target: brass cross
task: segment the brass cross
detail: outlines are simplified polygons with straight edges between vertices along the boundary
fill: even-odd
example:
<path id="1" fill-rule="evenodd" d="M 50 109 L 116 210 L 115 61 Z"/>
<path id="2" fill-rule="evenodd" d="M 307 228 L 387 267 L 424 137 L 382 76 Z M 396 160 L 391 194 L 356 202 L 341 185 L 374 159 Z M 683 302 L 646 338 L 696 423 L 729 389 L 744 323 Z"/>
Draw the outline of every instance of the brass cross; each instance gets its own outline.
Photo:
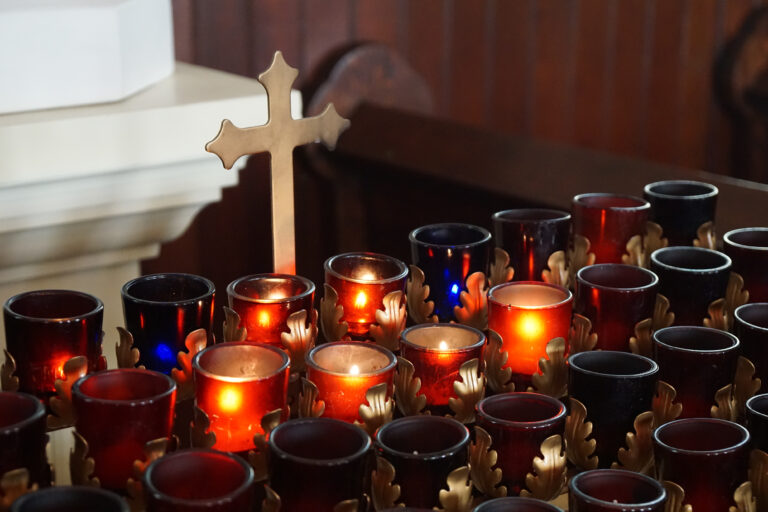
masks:
<path id="1" fill-rule="evenodd" d="M 271 153 L 271 188 L 272 210 L 273 254 L 275 272 L 295 274 L 295 229 L 294 222 L 293 149 L 297 146 L 321 140 L 330 150 L 334 148 L 339 135 L 351 124 L 339 115 L 331 103 L 319 116 L 295 120 L 291 117 L 290 106 L 291 86 L 298 75 L 298 70 L 289 66 L 284 60 L 281 52 L 277 51 L 269 68 L 259 75 L 258 79 L 265 87 L 268 98 L 268 120 L 265 125 L 240 129 L 225 118 L 216 137 L 206 145 L 206 150 L 219 156 L 226 170 L 231 168 L 240 156 L 266 152 Z"/>

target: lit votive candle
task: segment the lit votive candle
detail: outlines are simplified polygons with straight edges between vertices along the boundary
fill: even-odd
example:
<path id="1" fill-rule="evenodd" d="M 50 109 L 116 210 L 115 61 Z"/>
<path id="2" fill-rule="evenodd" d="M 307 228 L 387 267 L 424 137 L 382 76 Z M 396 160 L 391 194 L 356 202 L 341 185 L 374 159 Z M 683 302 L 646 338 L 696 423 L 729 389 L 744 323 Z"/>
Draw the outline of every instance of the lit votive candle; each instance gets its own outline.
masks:
<path id="1" fill-rule="evenodd" d="M 318 400 L 323 400 L 325 404 L 324 416 L 349 422 L 360 421 L 359 412 L 360 405 L 367 404 L 366 393 L 370 388 L 381 383 L 387 383 L 387 397 L 392 395 L 396 358 L 389 350 L 371 343 L 347 341 L 322 344 L 311 350 L 307 357 L 307 378 L 318 387 Z"/>
<path id="2" fill-rule="evenodd" d="M 400 355 L 414 365 L 414 377 L 421 379 L 421 387 L 419 392 L 425 394 L 428 407 L 448 407 L 450 397 L 455 397 L 454 382 L 460 380 L 459 371 L 462 364 L 474 358 L 481 360 L 486 337 L 482 332 L 474 328 L 458 324 L 420 324 L 404 330 L 400 339 Z"/>
<path id="3" fill-rule="evenodd" d="M 371 253 L 347 253 L 331 257 L 325 261 L 325 282 L 333 287 L 338 295 L 338 304 L 343 307 L 343 315 L 340 321 L 348 323 L 348 334 L 362 338 L 367 337 L 371 324 L 375 323 L 375 312 L 384 309 L 383 300 L 386 295 L 395 291 L 404 292 L 408 270 L 406 264 L 399 260 L 385 255 Z"/>
<path id="4" fill-rule="evenodd" d="M 247 340 L 282 346 L 281 334 L 289 331 L 287 320 L 290 315 L 301 310 L 307 310 L 307 322 L 311 321 L 315 287 L 313 282 L 300 276 L 281 274 L 257 274 L 239 278 L 228 285 L 227 290 L 229 305 L 240 317 L 240 326 L 247 329 Z"/>
<path id="5" fill-rule="evenodd" d="M 270 345 L 248 342 L 230 342 L 210 346 L 198 353 L 193 360 L 196 406 L 208 415 L 210 422 L 210 430 L 216 435 L 215 450 L 239 452 L 253 448 L 253 436 L 263 432 L 261 421 L 264 415 L 277 409 L 283 409 L 283 419 L 287 418 L 287 388 L 289 376 L 289 358 L 283 351 Z"/>
<path id="6" fill-rule="evenodd" d="M 571 323 L 573 296 L 570 291 L 557 285 L 535 282 L 512 282 L 496 286 L 489 291 L 489 329 L 496 331 L 502 338 L 502 349 L 509 354 L 506 366 L 512 369 L 515 384 L 530 385 L 530 377 L 539 370 L 539 359 L 546 356 L 546 346 L 549 341 L 558 337 L 567 339 Z"/>

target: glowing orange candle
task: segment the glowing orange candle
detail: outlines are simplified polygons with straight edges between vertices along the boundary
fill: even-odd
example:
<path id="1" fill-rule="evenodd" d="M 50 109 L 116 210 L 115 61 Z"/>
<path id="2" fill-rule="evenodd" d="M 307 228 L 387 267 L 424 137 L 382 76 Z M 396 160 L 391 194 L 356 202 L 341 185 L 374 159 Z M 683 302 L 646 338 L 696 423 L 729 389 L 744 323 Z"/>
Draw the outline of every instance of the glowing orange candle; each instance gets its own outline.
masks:
<path id="1" fill-rule="evenodd" d="M 386 382 L 388 390 L 387 395 L 391 397 L 393 390 L 393 383 L 396 360 L 394 354 L 384 348 L 370 343 L 347 341 L 323 344 L 316 347 L 307 355 L 307 378 L 318 387 L 318 399 L 325 402 L 324 416 L 349 422 L 360 421 L 359 412 L 360 405 L 367 404 L 365 394 L 372 386 Z"/>
<path id="2" fill-rule="evenodd" d="M 253 435 L 262 433 L 261 420 L 264 415 L 276 409 L 282 408 L 286 419 L 287 386 L 289 375 L 289 358 L 283 351 L 265 344 L 246 342 L 230 342 L 211 346 L 198 353 L 193 361 L 196 405 L 208 415 L 211 423 L 210 429 L 216 436 L 215 450 L 238 452 L 253 448 Z"/>

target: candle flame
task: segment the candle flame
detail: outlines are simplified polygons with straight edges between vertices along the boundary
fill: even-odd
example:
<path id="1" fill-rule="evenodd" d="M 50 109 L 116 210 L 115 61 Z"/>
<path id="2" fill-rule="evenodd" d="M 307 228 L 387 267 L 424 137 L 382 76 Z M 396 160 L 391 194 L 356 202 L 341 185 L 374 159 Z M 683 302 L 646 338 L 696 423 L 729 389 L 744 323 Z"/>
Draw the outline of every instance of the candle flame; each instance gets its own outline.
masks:
<path id="1" fill-rule="evenodd" d="M 360 291 L 356 296 L 354 304 L 356 308 L 360 309 L 364 307 L 366 305 L 367 301 L 367 297 L 365 293 L 366 292 Z"/>
<path id="2" fill-rule="evenodd" d="M 266 328 L 270 326 L 271 320 L 269 313 L 266 311 L 260 311 L 258 315 L 258 325 L 261 327 Z"/>
<path id="3" fill-rule="evenodd" d="M 441 340 L 439 344 L 439 349 L 442 350 L 447 350 L 448 348 L 448 346 L 446 342 Z"/>
<path id="4" fill-rule="evenodd" d="M 225 388 L 221 393 L 219 397 L 219 404 L 222 410 L 225 412 L 231 413 L 237 411 L 240 407 L 242 400 L 241 394 L 237 390 L 230 388 Z"/>
<path id="5" fill-rule="evenodd" d="M 358 375 L 360 372 L 358 365 L 354 364 L 353 364 L 350 369 L 349 372 L 351 375 Z"/>
<path id="6" fill-rule="evenodd" d="M 520 329 L 523 335 L 529 338 L 533 338 L 541 334 L 542 326 L 540 320 L 534 315 L 524 315 L 520 324 Z"/>

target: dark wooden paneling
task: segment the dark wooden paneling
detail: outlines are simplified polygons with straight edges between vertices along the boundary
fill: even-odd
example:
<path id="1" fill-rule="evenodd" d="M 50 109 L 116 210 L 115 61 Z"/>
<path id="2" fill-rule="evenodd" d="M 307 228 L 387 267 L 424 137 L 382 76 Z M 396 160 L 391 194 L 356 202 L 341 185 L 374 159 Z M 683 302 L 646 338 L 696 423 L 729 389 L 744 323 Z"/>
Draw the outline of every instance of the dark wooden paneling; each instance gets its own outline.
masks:
<path id="1" fill-rule="evenodd" d="M 443 19 L 446 3 L 442 0 L 422 0 L 417 2 L 408 2 L 407 9 L 408 24 L 407 28 L 408 50 L 405 56 L 417 72 L 422 75 L 431 88 L 440 113 L 446 112 L 448 101 L 442 88 L 443 80 L 443 49 L 445 36 L 444 25 L 438 21 Z M 424 29 L 430 27 L 429 31 Z"/>

